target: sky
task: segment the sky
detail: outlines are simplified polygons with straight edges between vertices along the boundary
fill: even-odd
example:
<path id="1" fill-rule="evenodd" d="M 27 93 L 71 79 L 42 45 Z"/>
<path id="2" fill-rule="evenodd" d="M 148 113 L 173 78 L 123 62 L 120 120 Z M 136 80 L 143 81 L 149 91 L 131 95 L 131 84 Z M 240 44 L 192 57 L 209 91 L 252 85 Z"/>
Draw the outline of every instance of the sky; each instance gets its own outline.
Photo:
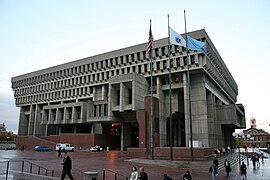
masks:
<path id="1" fill-rule="evenodd" d="M 248 129 L 250 125 L 250 120 L 253 116 L 257 122 L 257 128 L 270 132 L 270 112 L 269 107 L 270 97 L 269 93 L 270 87 L 270 61 L 268 51 L 270 39 L 269 33 L 270 29 L 270 1 L 266 0 L 223 0 L 219 1 L 209 0 L 192 0 L 188 1 L 172 0 L 165 1 L 153 0 L 142 0 L 132 1 L 120 0 L 116 1 L 106 0 L 93 1 L 87 0 L 27 0 L 21 1 L 17 0 L 0 0 L 0 123 L 5 123 L 7 130 L 17 133 L 19 120 L 19 108 L 15 106 L 13 91 L 11 87 L 11 78 L 20 75 L 91 56 L 143 43 L 148 42 L 149 26 L 149 21 L 152 20 L 152 30 L 154 39 L 168 38 L 168 13 L 170 26 L 179 33 L 185 33 L 184 18 L 184 9 L 186 13 L 187 31 L 193 31 L 205 28 L 205 29 L 238 85 L 238 94 L 237 103 L 241 103 L 245 106 L 246 124 Z"/>

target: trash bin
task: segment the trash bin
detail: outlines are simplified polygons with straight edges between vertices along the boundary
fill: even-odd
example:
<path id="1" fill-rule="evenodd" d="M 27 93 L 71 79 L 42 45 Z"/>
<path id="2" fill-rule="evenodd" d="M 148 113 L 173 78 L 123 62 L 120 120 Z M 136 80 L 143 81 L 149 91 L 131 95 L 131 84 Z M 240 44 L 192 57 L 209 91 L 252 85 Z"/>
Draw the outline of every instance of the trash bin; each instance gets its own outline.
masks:
<path id="1" fill-rule="evenodd" d="M 84 172 L 84 175 L 83 180 L 97 180 L 98 176 L 98 172 L 86 171 L 88 172 Z"/>

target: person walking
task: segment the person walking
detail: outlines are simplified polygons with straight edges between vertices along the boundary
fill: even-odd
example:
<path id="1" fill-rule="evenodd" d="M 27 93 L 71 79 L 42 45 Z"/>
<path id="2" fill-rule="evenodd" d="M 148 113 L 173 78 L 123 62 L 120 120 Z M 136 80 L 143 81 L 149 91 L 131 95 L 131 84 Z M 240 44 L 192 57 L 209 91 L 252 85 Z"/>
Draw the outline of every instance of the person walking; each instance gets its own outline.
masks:
<path id="1" fill-rule="evenodd" d="M 217 167 L 214 163 L 210 166 L 209 171 L 209 172 L 211 175 L 212 180 L 215 180 L 215 176 L 217 175 Z"/>
<path id="2" fill-rule="evenodd" d="M 138 180 L 139 175 L 136 167 L 134 167 L 136 166 L 132 167 L 132 172 L 131 173 L 130 180 Z"/>
<path id="3" fill-rule="evenodd" d="M 140 168 L 139 179 L 142 180 L 148 180 L 148 176 L 146 172 L 145 172 L 143 167 Z"/>
<path id="4" fill-rule="evenodd" d="M 241 174 L 240 172 L 241 176 L 243 176 L 243 179 L 246 179 L 246 175 L 247 171 L 246 169 L 247 169 L 245 164 L 243 161 L 240 168 L 240 170 Z"/>
<path id="5" fill-rule="evenodd" d="M 62 153 L 61 155 L 62 150 L 60 146 L 59 148 L 58 151 L 58 157 L 62 157 Z"/>
<path id="6" fill-rule="evenodd" d="M 225 158 L 224 165 L 227 175 L 228 178 L 230 171 L 231 173 L 231 169 L 230 162 L 226 159 Z"/>
<path id="7" fill-rule="evenodd" d="M 64 156 L 62 164 L 63 166 L 61 178 L 61 180 L 64 180 L 67 174 L 68 176 L 71 180 L 75 180 L 74 179 L 71 173 L 72 165 L 72 161 L 68 154 L 67 155 L 67 151 L 64 151 Z"/>
<path id="8" fill-rule="evenodd" d="M 213 161 L 213 163 L 218 169 L 218 163 L 219 165 L 218 159 L 216 156 Z"/>
<path id="9" fill-rule="evenodd" d="M 183 180 L 192 180 L 192 178 L 190 172 L 191 171 L 186 171 L 186 172 L 183 177 Z"/>
<path id="10" fill-rule="evenodd" d="M 256 157 L 253 155 L 251 158 L 251 160 L 253 164 L 253 168 L 256 169 Z"/>
<path id="11" fill-rule="evenodd" d="M 164 174 L 164 176 L 163 180 L 174 180 L 166 174 Z"/>

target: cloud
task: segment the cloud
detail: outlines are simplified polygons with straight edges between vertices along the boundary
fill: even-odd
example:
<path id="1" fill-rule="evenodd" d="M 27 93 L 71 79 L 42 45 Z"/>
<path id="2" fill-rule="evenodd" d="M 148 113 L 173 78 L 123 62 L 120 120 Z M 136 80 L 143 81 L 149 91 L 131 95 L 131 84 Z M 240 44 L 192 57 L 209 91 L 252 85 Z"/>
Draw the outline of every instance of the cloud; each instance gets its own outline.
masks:
<path id="1" fill-rule="evenodd" d="M 12 131 L 15 133 L 19 132 L 18 131 L 19 113 L 19 107 L 18 109 L 15 105 L 14 98 L 11 94 L 0 93 L 0 123 L 4 123 L 8 131 Z"/>

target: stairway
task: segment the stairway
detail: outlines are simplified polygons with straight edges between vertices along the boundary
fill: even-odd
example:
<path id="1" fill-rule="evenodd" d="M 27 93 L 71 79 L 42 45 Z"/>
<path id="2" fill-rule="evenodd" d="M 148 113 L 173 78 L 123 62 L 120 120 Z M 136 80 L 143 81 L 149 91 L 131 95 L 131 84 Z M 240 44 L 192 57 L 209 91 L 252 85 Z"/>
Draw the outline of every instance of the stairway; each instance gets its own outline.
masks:
<path id="1" fill-rule="evenodd" d="M 233 166 L 239 163 L 239 158 L 240 158 L 240 162 L 245 161 L 246 164 L 246 159 L 248 158 L 244 155 L 240 153 L 240 157 L 239 154 L 238 152 L 231 152 L 233 153 L 229 153 L 228 155 L 220 157 L 218 159 L 219 164 L 218 165 L 218 171 L 221 170 L 225 168 L 224 165 L 225 159 L 227 159 L 230 163 L 231 166 Z"/>

